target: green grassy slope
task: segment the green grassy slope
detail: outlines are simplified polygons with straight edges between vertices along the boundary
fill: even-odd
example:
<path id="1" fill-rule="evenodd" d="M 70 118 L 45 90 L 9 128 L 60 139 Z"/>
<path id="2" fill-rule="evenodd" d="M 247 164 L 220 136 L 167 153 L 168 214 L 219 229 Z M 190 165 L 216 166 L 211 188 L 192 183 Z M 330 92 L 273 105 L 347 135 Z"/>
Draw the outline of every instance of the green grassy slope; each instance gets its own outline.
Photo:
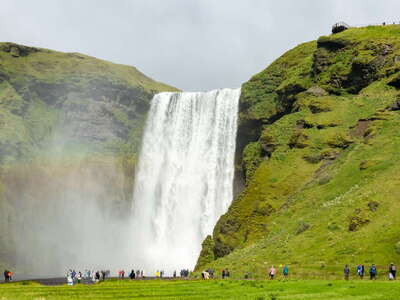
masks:
<path id="1" fill-rule="evenodd" d="M 137 146 L 145 116 L 152 94 L 162 91 L 172 91 L 176 89 L 148 78 L 133 67 L 115 64 L 77 53 L 65 53 L 19 45 L 11 43 L 0 43 L 0 161 L 11 161 L 30 152 L 47 138 L 55 126 L 80 121 L 84 118 L 78 112 L 97 113 L 94 117 L 98 117 L 97 110 L 102 110 L 109 115 L 113 125 L 123 127 L 123 132 L 116 132 L 111 138 L 99 136 L 94 137 L 88 144 L 105 144 L 104 142 L 115 144 L 119 141 L 123 143 L 128 140 Z"/>
<path id="2" fill-rule="evenodd" d="M 22 216 L 29 211 L 21 210 L 25 202 L 36 200 L 40 203 L 48 201 L 54 190 L 62 191 L 67 188 L 68 178 L 81 178 L 83 183 L 91 170 L 95 174 L 99 168 L 109 176 L 98 176 L 90 181 L 97 180 L 99 185 L 107 189 L 108 201 L 116 201 L 115 206 L 127 211 L 126 206 L 130 205 L 135 164 L 145 120 L 152 96 L 160 91 L 177 91 L 172 87 L 152 80 L 133 67 L 115 64 L 77 53 L 64 53 L 10 43 L 0 43 L 0 268 L 15 266 L 14 230 L 23 225 L 15 223 L 17 219 L 28 222 L 32 216 Z M 59 180 L 54 184 L 54 174 L 60 174 Z M 48 178 L 47 183 L 37 184 L 43 178 Z M 110 200 L 111 195 L 117 199 Z"/>
<path id="3" fill-rule="evenodd" d="M 131 281 L 110 281 L 90 286 L 79 285 L 71 287 L 67 286 L 50 287 L 32 283 L 0 284 L 1 300 L 17 300 L 44 299 L 48 300 L 77 299 L 174 299 L 222 299 L 273 300 L 291 299 L 306 300 L 322 300 L 331 299 L 339 300 L 354 299 L 359 300 L 374 299 L 378 300 L 397 299 L 400 295 L 400 288 L 394 282 L 379 282 L 359 281 L 355 282 L 333 281 L 241 281 L 220 280 L 210 281 L 188 281 L 184 280 L 172 281 L 163 281 L 155 280 L 129 282 Z"/>
<path id="4" fill-rule="evenodd" d="M 200 257 L 197 270 L 210 266 L 217 269 L 227 266 L 240 276 L 249 271 L 258 276 L 265 276 L 267 265 L 289 264 L 297 275 L 335 276 L 344 264 L 376 263 L 382 266 L 400 259 L 400 221 L 399 217 L 400 147 L 400 107 L 396 103 L 400 98 L 400 26 L 376 26 L 350 30 L 301 45 L 286 53 L 267 68 L 243 85 L 240 106 L 237 170 L 245 177 L 246 185 L 244 189 L 215 227 L 212 241 L 209 237 L 203 252 L 208 254 Z"/>

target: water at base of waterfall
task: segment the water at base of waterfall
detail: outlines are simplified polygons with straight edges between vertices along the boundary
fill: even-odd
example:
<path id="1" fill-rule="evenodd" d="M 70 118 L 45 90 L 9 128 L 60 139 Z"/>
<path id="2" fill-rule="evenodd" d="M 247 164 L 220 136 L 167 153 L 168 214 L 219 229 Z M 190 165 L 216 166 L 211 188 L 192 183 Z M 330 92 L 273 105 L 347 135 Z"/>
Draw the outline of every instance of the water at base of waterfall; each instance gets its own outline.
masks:
<path id="1" fill-rule="evenodd" d="M 207 92 L 160 93 L 153 97 L 147 121 L 135 181 L 133 209 L 133 242 L 132 264 L 149 272 L 160 270 L 170 272 L 184 268 L 193 268 L 199 255 L 203 239 L 211 233 L 216 222 L 221 215 L 226 212 L 232 200 L 232 188 L 234 173 L 234 159 L 240 89 L 223 89 Z"/>

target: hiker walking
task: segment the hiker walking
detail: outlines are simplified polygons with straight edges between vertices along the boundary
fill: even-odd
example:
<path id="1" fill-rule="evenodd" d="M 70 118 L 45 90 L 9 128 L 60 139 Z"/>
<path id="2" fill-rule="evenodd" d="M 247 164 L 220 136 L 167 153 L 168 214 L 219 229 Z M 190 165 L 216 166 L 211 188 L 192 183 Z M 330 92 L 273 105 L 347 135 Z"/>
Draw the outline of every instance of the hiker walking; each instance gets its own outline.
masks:
<path id="1" fill-rule="evenodd" d="M 396 278 L 396 265 L 395 267 L 394 263 L 391 263 L 389 267 L 389 279 L 391 280 L 395 280 Z"/>
<path id="2" fill-rule="evenodd" d="M 344 268 L 344 278 L 345 280 L 349 280 L 350 270 L 350 269 L 347 264 L 346 264 Z"/>
<path id="3" fill-rule="evenodd" d="M 365 270 L 364 265 L 359 264 L 357 267 L 357 274 L 361 280 L 362 279 L 363 279 L 365 272 Z"/>
<path id="4" fill-rule="evenodd" d="M 377 272 L 377 270 L 375 264 L 372 264 L 369 270 L 370 278 L 370 280 L 376 280 Z"/>
<path id="5" fill-rule="evenodd" d="M 289 273 L 289 270 L 287 265 L 284 265 L 283 272 L 284 279 L 285 278 L 287 278 Z"/>
<path id="6" fill-rule="evenodd" d="M 269 276 L 270 280 L 274 279 L 274 277 L 276 273 L 276 268 L 275 270 L 274 266 L 271 266 L 270 270 L 269 271 Z"/>

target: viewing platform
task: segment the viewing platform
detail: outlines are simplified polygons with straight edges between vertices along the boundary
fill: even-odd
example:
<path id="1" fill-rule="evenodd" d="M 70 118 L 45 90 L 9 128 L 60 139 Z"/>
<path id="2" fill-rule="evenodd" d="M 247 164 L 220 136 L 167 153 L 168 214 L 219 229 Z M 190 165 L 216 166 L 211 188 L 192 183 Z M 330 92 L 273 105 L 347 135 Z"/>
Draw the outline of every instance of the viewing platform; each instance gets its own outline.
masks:
<path id="1" fill-rule="evenodd" d="M 350 26 L 344 22 L 337 22 L 339 23 L 335 23 L 332 27 L 332 32 L 333 34 L 341 32 L 350 28 Z"/>
<path id="2" fill-rule="evenodd" d="M 400 23 L 392 22 L 393 23 L 387 22 L 378 23 L 370 24 L 363 24 L 353 25 L 351 26 L 344 22 L 337 22 L 339 23 L 335 23 L 332 27 L 332 34 L 334 34 L 342 32 L 350 28 L 358 28 L 372 26 L 378 26 L 395 25 L 399 25 Z"/>

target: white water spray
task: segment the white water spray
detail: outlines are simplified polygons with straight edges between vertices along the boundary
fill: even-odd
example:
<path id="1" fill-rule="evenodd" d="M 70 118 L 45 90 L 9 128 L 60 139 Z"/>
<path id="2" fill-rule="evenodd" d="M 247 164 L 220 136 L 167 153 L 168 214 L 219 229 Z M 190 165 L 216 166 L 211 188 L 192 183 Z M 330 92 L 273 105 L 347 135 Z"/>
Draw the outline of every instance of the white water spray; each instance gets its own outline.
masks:
<path id="1" fill-rule="evenodd" d="M 217 220 L 228 208 L 232 200 L 232 187 L 234 172 L 234 159 L 237 122 L 238 104 L 240 89 L 224 89 L 203 93 L 159 93 L 153 98 L 146 126 L 134 188 L 134 211 L 133 224 L 135 249 L 133 255 L 135 265 L 149 272 L 162 269 L 167 271 L 178 270 L 182 268 L 193 268 L 200 251 L 202 241 L 212 230 Z"/>

